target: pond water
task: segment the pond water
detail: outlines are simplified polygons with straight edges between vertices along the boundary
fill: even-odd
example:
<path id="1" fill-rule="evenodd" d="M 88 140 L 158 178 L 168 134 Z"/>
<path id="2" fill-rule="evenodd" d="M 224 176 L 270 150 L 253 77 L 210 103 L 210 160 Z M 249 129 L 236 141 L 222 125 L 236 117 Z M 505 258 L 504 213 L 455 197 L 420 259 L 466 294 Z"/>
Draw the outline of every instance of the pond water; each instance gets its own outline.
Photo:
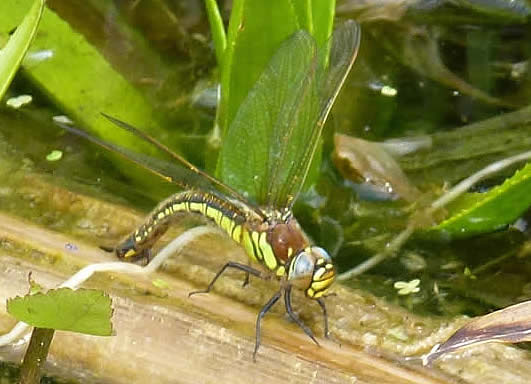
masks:
<path id="1" fill-rule="evenodd" d="M 358 4 L 353 1 L 338 1 L 338 13 L 341 18 L 355 18 L 362 26 L 362 40 L 359 54 L 325 129 L 319 180 L 302 194 L 294 208 L 296 217 L 313 240 L 330 251 L 342 273 L 380 253 L 407 226 L 414 213 L 421 212 L 449 188 L 490 163 L 531 149 L 531 48 L 530 7 L 527 1 L 508 2 L 501 1 L 437 2 Z M 35 54 L 44 50 L 45 39 L 36 38 L 36 48 L 9 90 L 7 98 L 22 94 L 33 94 L 33 103 L 16 111 L 3 104 L 0 108 L 1 156 L 30 171 L 43 172 L 62 185 L 72 179 L 80 192 L 147 211 L 163 198 L 176 191 L 175 187 L 73 135 L 66 134 L 52 123 L 52 116 L 67 115 L 84 126 L 91 126 L 110 105 L 119 104 L 127 117 L 133 97 L 105 88 L 106 76 L 123 77 L 148 107 L 146 114 L 155 117 L 151 133 L 195 164 L 214 175 L 219 137 L 214 127 L 217 86 L 219 76 L 202 1 L 157 1 L 107 2 L 93 0 L 75 8 L 66 1 L 49 1 L 51 7 L 109 63 L 108 67 L 50 68 L 36 62 Z M 470 236 L 458 236 L 440 231 L 419 230 L 398 252 L 365 273 L 343 282 L 348 286 L 367 291 L 419 314 L 434 316 L 480 315 L 531 298 L 531 227 L 530 209 L 504 228 Z M 409 183 L 419 191 L 413 201 L 393 194 L 382 194 L 378 183 L 364 176 L 365 169 L 356 169 L 357 175 L 348 182 L 333 162 L 334 131 L 372 142 L 394 140 L 412 151 L 395 159 Z M 68 234 L 68 220 L 40 215 L 22 203 L 5 199 L 0 209 Z M 521 162 L 479 183 L 469 192 L 487 192 L 522 167 Z M 395 282 L 409 282 L 419 278 L 418 292 L 399 295 Z M 0 193 L 8 196 L 12 166 L 2 169 L 5 181 Z M 45 158 L 54 150 L 61 150 L 63 158 L 52 162 Z M 228 19 L 231 2 L 223 2 L 223 18 Z M 440 212 L 429 219 L 439 223 L 448 212 Z M 116 139 L 122 144 L 142 148 L 141 144 Z M 492 122 L 492 117 L 512 116 L 505 121 Z M 82 55 L 73 65 L 84 65 Z M 145 121 L 127 121 L 144 127 Z"/>

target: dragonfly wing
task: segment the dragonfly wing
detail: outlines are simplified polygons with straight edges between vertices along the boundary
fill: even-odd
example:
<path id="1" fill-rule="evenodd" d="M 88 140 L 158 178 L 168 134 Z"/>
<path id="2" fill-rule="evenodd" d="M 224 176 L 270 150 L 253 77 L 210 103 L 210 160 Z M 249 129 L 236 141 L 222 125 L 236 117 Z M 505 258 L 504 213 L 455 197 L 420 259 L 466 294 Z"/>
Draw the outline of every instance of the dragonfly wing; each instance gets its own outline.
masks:
<path id="1" fill-rule="evenodd" d="M 347 21 L 336 29 L 332 38 L 319 54 L 319 65 L 308 93 L 312 95 L 313 99 L 305 101 L 297 116 L 291 118 L 291 123 L 297 125 L 295 132 L 303 138 L 301 147 L 289 160 L 283 183 L 272 183 L 274 189 L 270 196 L 270 204 L 276 207 L 286 207 L 291 208 L 303 186 L 311 166 L 312 161 L 319 146 L 320 139 L 327 117 L 356 58 L 360 42 L 360 29 L 358 24 L 353 21 Z"/>
<path id="2" fill-rule="evenodd" d="M 241 105 L 224 138 L 218 166 L 218 173 L 222 180 L 258 203 L 263 204 L 268 202 L 273 191 L 270 181 L 280 181 L 278 171 L 286 145 L 295 148 L 297 147 L 291 138 L 293 132 L 287 132 L 294 126 L 285 118 L 300 110 L 302 97 L 308 89 L 308 85 L 316 68 L 317 49 L 313 39 L 306 31 L 298 31 L 281 45 Z"/>
<path id="3" fill-rule="evenodd" d="M 225 195 L 239 201 L 257 214 L 261 219 L 266 219 L 266 214 L 257 206 L 249 202 L 240 194 L 232 188 L 196 167 L 180 155 L 176 153 L 160 142 L 146 133 L 131 125 L 106 114 L 102 113 L 103 116 L 118 127 L 127 131 L 155 147 L 160 151 L 173 158 L 176 162 L 172 163 L 156 158 L 144 155 L 93 136 L 86 132 L 73 126 L 56 122 L 56 124 L 68 131 L 84 138 L 100 146 L 118 154 L 145 169 L 153 173 L 167 181 L 186 189 L 200 189 L 208 191 L 221 197 Z"/>
<path id="4" fill-rule="evenodd" d="M 206 185 L 211 192 L 220 191 L 229 196 L 243 203 L 245 202 L 251 210 L 255 211 L 259 216 L 265 219 L 266 216 L 260 208 L 250 203 L 240 194 L 235 190 L 214 177 L 203 171 L 195 166 L 183 157 L 170 149 L 165 145 L 141 130 L 125 122 L 103 113 L 100 114 L 117 126 L 131 133 L 146 142 L 151 144 L 162 152 L 167 154 L 179 163 L 188 174 L 191 183 L 197 183 L 194 187 L 202 187 L 204 190 Z M 153 172 L 155 169 L 149 169 L 149 164 L 144 164 L 143 166 Z M 174 183 L 181 184 L 179 180 L 174 178 Z M 169 176 L 161 176 L 167 180 Z M 167 163 L 166 168 L 172 165 Z M 124 148 L 119 149 L 123 152 Z M 104 143 L 109 145 L 111 143 Z M 174 170 L 172 173 L 176 173 Z M 188 189 L 190 186 L 186 186 Z"/>
<path id="5" fill-rule="evenodd" d="M 353 63 L 359 43 L 359 28 L 355 22 L 347 22 L 337 30 L 332 40 L 319 51 L 312 37 L 305 31 L 297 31 L 281 45 L 240 107 L 224 139 L 218 171 L 223 181 L 252 198 L 259 204 L 272 207 L 290 207 L 303 185 L 315 153 L 325 120 L 344 80 Z"/>
<path id="6" fill-rule="evenodd" d="M 183 188 L 201 188 L 209 190 L 213 188 L 211 184 L 200 176 L 192 171 L 160 159 L 148 156 L 117 145 L 98 138 L 72 125 L 56 122 L 57 125 L 69 132 L 86 139 L 114 153 L 118 154 L 124 158 L 157 175 L 167 181 L 176 184 Z"/>
<path id="7" fill-rule="evenodd" d="M 119 155 L 169 182 L 177 185 L 185 189 L 199 189 L 209 192 L 222 198 L 226 198 L 224 194 L 220 189 L 226 185 L 210 176 L 205 176 L 205 173 L 189 163 L 179 155 L 174 153 L 166 147 L 144 133 L 125 123 L 105 115 L 104 116 L 116 124 L 157 147 L 162 151 L 174 157 L 180 163 L 172 163 L 136 152 L 101 139 L 71 125 L 56 122 L 57 125 L 69 132 L 84 138 L 94 143 L 99 146 Z M 228 187 L 229 196 L 235 198 L 249 209 L 255 212 L 259 217 L 266 218 L 266 214 L 258 207 L 230 194 L 231 188 Z"/>

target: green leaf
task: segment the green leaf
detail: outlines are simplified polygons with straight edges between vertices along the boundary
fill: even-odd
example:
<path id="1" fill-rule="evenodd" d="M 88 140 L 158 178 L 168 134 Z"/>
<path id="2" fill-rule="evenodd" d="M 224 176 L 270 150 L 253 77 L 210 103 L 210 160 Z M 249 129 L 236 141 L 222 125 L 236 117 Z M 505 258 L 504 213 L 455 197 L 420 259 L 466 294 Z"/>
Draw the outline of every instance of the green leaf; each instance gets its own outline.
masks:
<path id="1" fill-rule="evenodd" d="M 334 18 L 335 14 L 335 0 L 324 1 L 320 0 L 313 0 L 311 5 L 312 9 L 312 13 L 314 29 L 313 28 L 312 34 L 314 38 L 319 46 L 323 46 L 332 34 Z"/>
<path id="2" fill-rule="evenodd" d="M 455 237 L 465 237 L 498 230 L 512 223 L 526 211 L 531 205 L 531 164 L 527 164 L 524 168 L 518 171 L 501 185 L 493 188 L 485 193 L 468 193 L 462 196 L 449 206 L 450 217 L 432 229 L 441 230 Z"/>
<path id="3" fill-rule="evenodd" d="M 0 52 L 0 99 L 2 99 L 18 69 L 36 33 L 43 11 L 45 4 L 45 0 L 35 0 L 31 8 L 24 18 L 24 19 L 10 38 L 6 45 Z"/>
<path id="4" fill-rule="evenodd" d="M 18 320 L 36 327 L 76 332 L 86 334 L 102 336 L 108 336 L 112 334 L 112 326 L 111 319 L 113 311 L 111 305 L 111 300 L 109 296 L 100 290 L 60 288 L 43 293 L 14 298 L 7 301 L 7 311 Z"/>
<path id="5" fill-rule="evenodd" d="M 45 8 L 42 15 L 39 30 L 25 59 L 22 64 L 23 74 L 31 82 L 76 124 L 112 142 L 118 142 L 139 152 L 150 154 L 155 153 L 152 147 L 141 142 L 122 130 L 116 129 L 101 116 L 99 112 L 105 112 L 148 130 L 155 136 L 154 131 L 162 132 L 158 120 L 158 114 L 149 100 L 119 72 L 115 70 L 102 54 L 81 34 L 75 30 L 50 9 Z M 0 36 L 6 35 L 14 26 L 13 22 L 20 13 L 21 4 L 29 3 L 29 0 L 0 1 Z M 145 175 L 138 175 L 138 169 L 117 161 L 124 173 L 144 184 Z M 151 51 L 142 51 L 147 54 Z"/>
<path id="6" fill-rule="evenodd" d="M 224 52 L 227 44 L 227 40 L 225 30 L 221 16 L 217 5 L 216 0 L 205 0 L 205 4 L 208 18 L 210 26 L 212 37 L 214 44 L 217 61 L 218 65 L 222 65 Z"/>

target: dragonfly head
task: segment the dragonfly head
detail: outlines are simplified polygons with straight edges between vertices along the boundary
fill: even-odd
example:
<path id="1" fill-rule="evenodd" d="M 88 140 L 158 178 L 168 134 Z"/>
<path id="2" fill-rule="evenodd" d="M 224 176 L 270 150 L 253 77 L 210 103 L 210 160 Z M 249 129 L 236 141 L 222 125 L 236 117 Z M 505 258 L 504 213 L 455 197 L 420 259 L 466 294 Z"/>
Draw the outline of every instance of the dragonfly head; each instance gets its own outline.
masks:
<path id="1" fill-rule="evenodd" d="M 313 299 L 317 299 L 326 294 L 329 288 L 335 279 L 336 273 L 330 256 L 324 249 L 315 246 L 311 246 L 303 249 L 294 256 L 289 265 L 287 279 L 294 285 L 304 289 L 306 296 Z"/>

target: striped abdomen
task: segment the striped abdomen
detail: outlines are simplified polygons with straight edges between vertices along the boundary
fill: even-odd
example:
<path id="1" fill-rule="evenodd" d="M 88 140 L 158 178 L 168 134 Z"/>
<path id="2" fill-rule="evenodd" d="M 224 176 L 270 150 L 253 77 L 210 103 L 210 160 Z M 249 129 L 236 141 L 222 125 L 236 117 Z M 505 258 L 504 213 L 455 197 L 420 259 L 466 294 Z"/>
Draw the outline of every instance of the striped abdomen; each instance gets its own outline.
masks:
<path id="1" fill-rule="evenodd" d="M 189 191 L 173 195 L 158 205 L 148 217 L 145 223 L 123 241 L 115 250 L 119 258 L 124 258 L 134 260 L 150 256 L 151 247 L 162 236 L 174 219 L 183 214 L 199 214 L 209 219 L 229 235 L 233 240 L 242 245 L 250 259 L 262 264 L 279 277 L 286 275 L 285 264 L 295 252 L 308 246 L 308 240 L 303 234 L 296 221 L 291 216 L 283 218 L 278 212 L 271 212 L 271 216 L 276 223 L 272 224 L 265 222 L 242 204 L 236 204 L 209 193 L 197 191 Z"/>
<path id="2" fill-rule="evenodd" d="M 150 250 L 154 243 L 165 233 L 169 226 L 175 219 L 184 214 L 199 214 L 211 220 L 237 242 L 241 242 L 243 226 L 247 219 L 247 213 L 237 206 L 212 194 L 198 191 L 187 191 L 173 195 L 159 204 L 151 213 L 143 224 L 115 248 L 117 257 L 134 260 L 150 256 Z"/>

